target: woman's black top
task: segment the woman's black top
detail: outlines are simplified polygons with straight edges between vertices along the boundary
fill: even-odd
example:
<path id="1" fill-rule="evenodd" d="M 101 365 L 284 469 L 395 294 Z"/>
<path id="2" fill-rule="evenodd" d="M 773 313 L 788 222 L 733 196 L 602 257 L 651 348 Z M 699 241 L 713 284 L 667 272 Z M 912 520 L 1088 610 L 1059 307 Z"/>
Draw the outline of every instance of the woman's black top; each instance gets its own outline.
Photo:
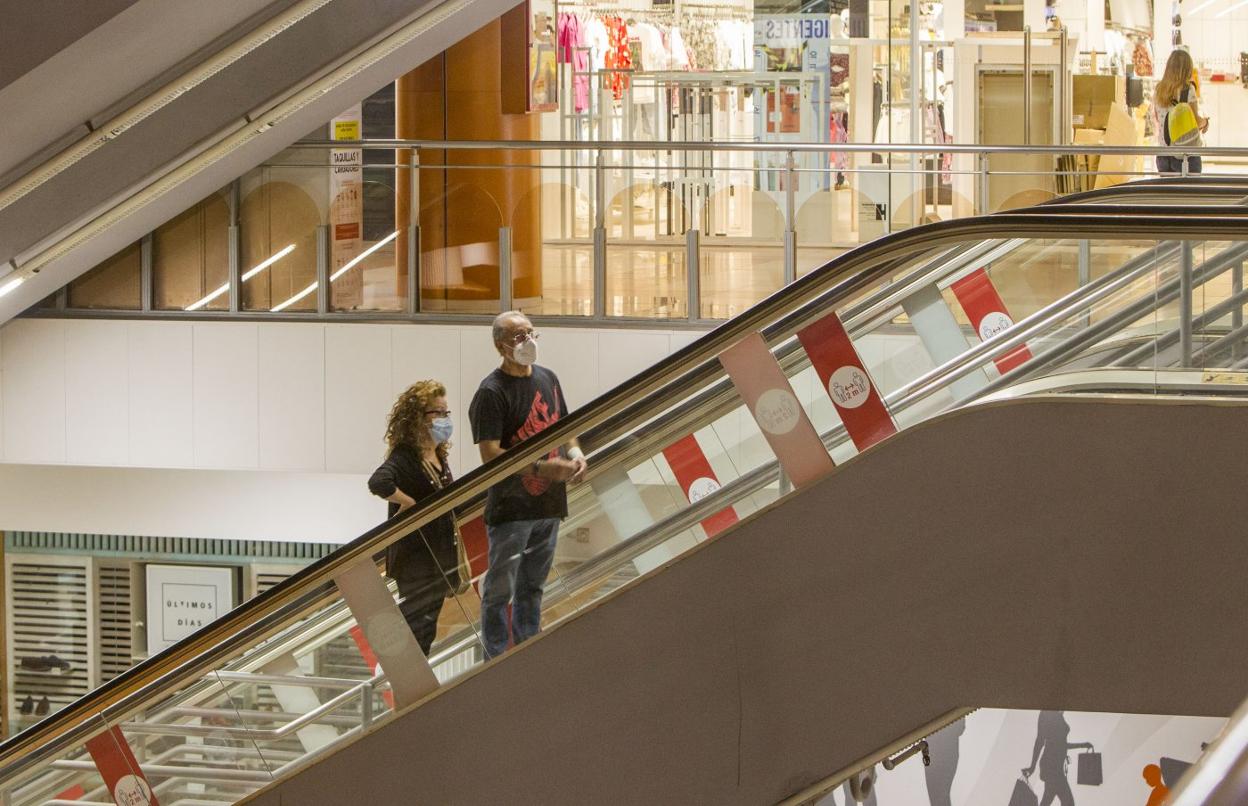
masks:
<path id="1" fill-rule="evenodd" d="M 397 581 L 408 583 L 445 583 L 448 578 L 451 588 L 457 585 L 457 560 L 453 514 L 447 513 L 389 546 L 386 551 L 387 574 Z M 390 455 L 369 479 L 368 486 L 373 495 L 388 499 L 398 489 L 419 504 L 438 491 L 425 472 L 420 451 L 401 445 L 394 448 Z M 443 489 L 454 480 L 448 467 L 442 466 L 440 480 Z M 393 517 L 398 511 L 398 504 L 389 502 L 389 516 Z"/>

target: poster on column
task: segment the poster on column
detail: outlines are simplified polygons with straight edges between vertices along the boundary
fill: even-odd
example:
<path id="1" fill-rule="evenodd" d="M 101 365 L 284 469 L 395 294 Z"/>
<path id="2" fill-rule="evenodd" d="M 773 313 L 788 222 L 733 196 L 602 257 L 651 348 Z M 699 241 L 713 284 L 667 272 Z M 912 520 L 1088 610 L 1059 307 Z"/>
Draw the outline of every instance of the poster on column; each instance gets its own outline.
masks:
<path id="1" fill-rule="evenodd" d="M 329 197 L 330 257 L 330 274 L 333 279 L 331 299 L 334 309 L 347 310 L 359 308 L 363 302 L 363 266 L 357 265 L 339 275 L 343 268 L 359 255 L 363 248 L 363 162 L 361 149 L 332 149 L 331 157 Z M 362 134 L 362 106 L 357 104 L 330 121 L 331 140 L 359 140 Z"/>
<path id="2" fill-rule="evenodd" d="M 964 310 L 981 341 L 985 341 L 1011 328 L 1014 324 L 1003 300 L 985 270 L 979 269 L 949 286 Z M 1004 375 L 1032 358 L 1030 350 L 1025 344 L 994 360 L 999 372 Z"/>
<path id="3" fill-rule="evenodd" d="M 721 485 L 696 437 L 691 434 L 663 449 L 663 454 L 688 500 L 692 505 L 719 490 Z M 701 520 L 701 524 L 708 538 L 713 537 L 737 522 L 738 518 L 734 509 L 729 506 Z"/>
<path id="4" fill-rule="evenodd" d="M 835 408 L 856 447 L 861 451 L 894 434 L 897 430 L 880 392 L 873 382 L 863 362 L 836 313 L 832 313 L 798 332 L 798 336 Z"/>

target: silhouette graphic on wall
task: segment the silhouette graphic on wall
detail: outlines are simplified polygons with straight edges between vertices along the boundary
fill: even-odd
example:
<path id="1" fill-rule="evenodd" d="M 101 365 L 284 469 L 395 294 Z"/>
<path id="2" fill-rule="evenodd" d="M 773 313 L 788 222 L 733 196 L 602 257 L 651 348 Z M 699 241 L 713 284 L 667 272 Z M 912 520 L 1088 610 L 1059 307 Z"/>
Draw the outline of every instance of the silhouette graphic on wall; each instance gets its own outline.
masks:
<path id="1" fill-rule="evenodd" d="M 857 802 L 853 795 L 850 781 L 846 780 L 843 786 L 844 801 L 847 806 L 854 806 Z M 861 802 L 865 806 L 878 806 L 878 802 L 873 785 L 872 785 L 868 794 Z"/>
<path id="2" fill-rule="evenodd" d="M 1156 764 L 1148 764 L 1143 771 L 1143 779 L 1153 789 L 1145 806 L 1161 806 L 1169 796 L 1170 790 L 1163 781 L 1161 767 Z"/>
<path id="3" fill-rule="evenodd" d="M 1093 749 L 1090 743 L 1068 743 L 1070 727 L 1061 711 L 1040 711 L 1038 719 L 1038 729 L 1030 766 L 1023 769 L 1024 777 L 1029 778 L 1038 768 L 1040 780 L 1045 787 L 1038 806 L 1051 806 L 1055 800 L 1062 806 L 1074 806 L 1075 802 L 1068 777 L 1069 751 L 1073 749 Z"/>
<path id="4" fill-rule="evenodd" d="M 931 806 L 952 806 L 952 788 L 959 760 L 960 738 L 966 730 L 966 719 L 961 719 L 927 738 L 931 764 L 924 768 L 927 789 Z"/>

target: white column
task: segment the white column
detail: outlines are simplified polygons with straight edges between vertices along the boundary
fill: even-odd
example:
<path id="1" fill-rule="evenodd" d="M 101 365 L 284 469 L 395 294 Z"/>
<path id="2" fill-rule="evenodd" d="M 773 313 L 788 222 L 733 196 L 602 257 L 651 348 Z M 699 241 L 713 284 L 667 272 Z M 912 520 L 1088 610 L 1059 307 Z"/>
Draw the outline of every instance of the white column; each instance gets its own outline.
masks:
<path id="1" fill-rule="evenodd" d="M 1153 18 L 1154 22 L 1153 39 L 1154 78 L 1159 80 L 1164 70 L 1165 65 L 1173 49 L 1172 42 L 1173 31 L 1172 16 L 1172 0 L 1153 0 Z"/>
<path id="2" fill-rule="evenodd" d="M 1104 57 L 1105 42 L 1104 44 L 1105 19 L 1104 4 L 1100 2 L 1089 2 L 1087 7 L 1088 11 L 1087 26 L 1087 34 L 1080 46 L 1081 51 L 1095 51 L 1099 54 L 1097 58 L 1097 65 L 1108 64 L 1108 60 Z M 1168 9 L 1165 16 L 1169 17 Z M 1101 72 L 1098 68 L 1097 72 Z"/>
<path id="3" fill-rule="evenodd" d="M 1047 28 L 1045 17 L 1045 0 L 1024 0 L 1024 25 L 1029 26 L 1033 34 L 1044 32 Z"/>

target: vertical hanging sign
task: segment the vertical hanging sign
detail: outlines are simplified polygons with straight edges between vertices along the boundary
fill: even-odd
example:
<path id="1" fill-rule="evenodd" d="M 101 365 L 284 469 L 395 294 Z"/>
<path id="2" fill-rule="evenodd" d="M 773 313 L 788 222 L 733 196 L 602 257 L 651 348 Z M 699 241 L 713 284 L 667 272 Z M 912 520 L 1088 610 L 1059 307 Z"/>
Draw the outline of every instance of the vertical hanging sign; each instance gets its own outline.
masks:
<path id="1" fill-rule="evenodd" d="M 898 431 L 880 393 L 872 382 L 870 376 L 838 316 L 833 312 L 798 332 L 799 339 L 856 447 L 861 452 Z"/>
<path id="2" fill-rule="evenodd" d="M 979 269 L 949 286 L 969 318 L 981 341 L 985 341 L 1013 326 L 1014 322 L 997 290 L 983 269 Z M 994 360 L 1000 373 L 1004 374 L 1021 365 L 1032 358 L 1032 354 L 1026 345 L 1021 345 L 1007 354 Z"/>
<path id="3" fill-rule="evenodd" d="M 85 745 L 113 799 L 116 806 L 159 806 L 159 802 L 120 729 L 113 727 L 87 741 Z"/>
<path id="4" fill-rule="evenodd" d="M 813 482 L 832 470 L 835 465 L 793 391 L 783 371 L 758 333 L 754 333 L 721 353 L 719 359 L 790 480 L 799 487 Z"/>
<path id="5" fill-rule="evenodd" d="M 663 449 L 663 454 L 690 503 L 695 504 L 703 498 L 720 489 L 720 484 L 695 436 L 691 434 Z M 702 520 L 701 524 L 708 538 L 714 536 L 736 523 L 738 518 L 733 508 L 729 506 Z"/>
<path id="6" fill-rule="evenodd" d="M 354 309 L 362 305 L 363 280 L 362 267 L 358 265 L 338 276 L 340 271 L 361 253 L 363 242 L 362 150 L 357 148 L 331 150 L 330 185 L 329 189 L 330 207 L 330 268 L 333 308 L 340 310 Z M 357 104 L 331 120 L 330 127 L 331 140 L 360 140 L 362 132 L 362 106 Z"/>

